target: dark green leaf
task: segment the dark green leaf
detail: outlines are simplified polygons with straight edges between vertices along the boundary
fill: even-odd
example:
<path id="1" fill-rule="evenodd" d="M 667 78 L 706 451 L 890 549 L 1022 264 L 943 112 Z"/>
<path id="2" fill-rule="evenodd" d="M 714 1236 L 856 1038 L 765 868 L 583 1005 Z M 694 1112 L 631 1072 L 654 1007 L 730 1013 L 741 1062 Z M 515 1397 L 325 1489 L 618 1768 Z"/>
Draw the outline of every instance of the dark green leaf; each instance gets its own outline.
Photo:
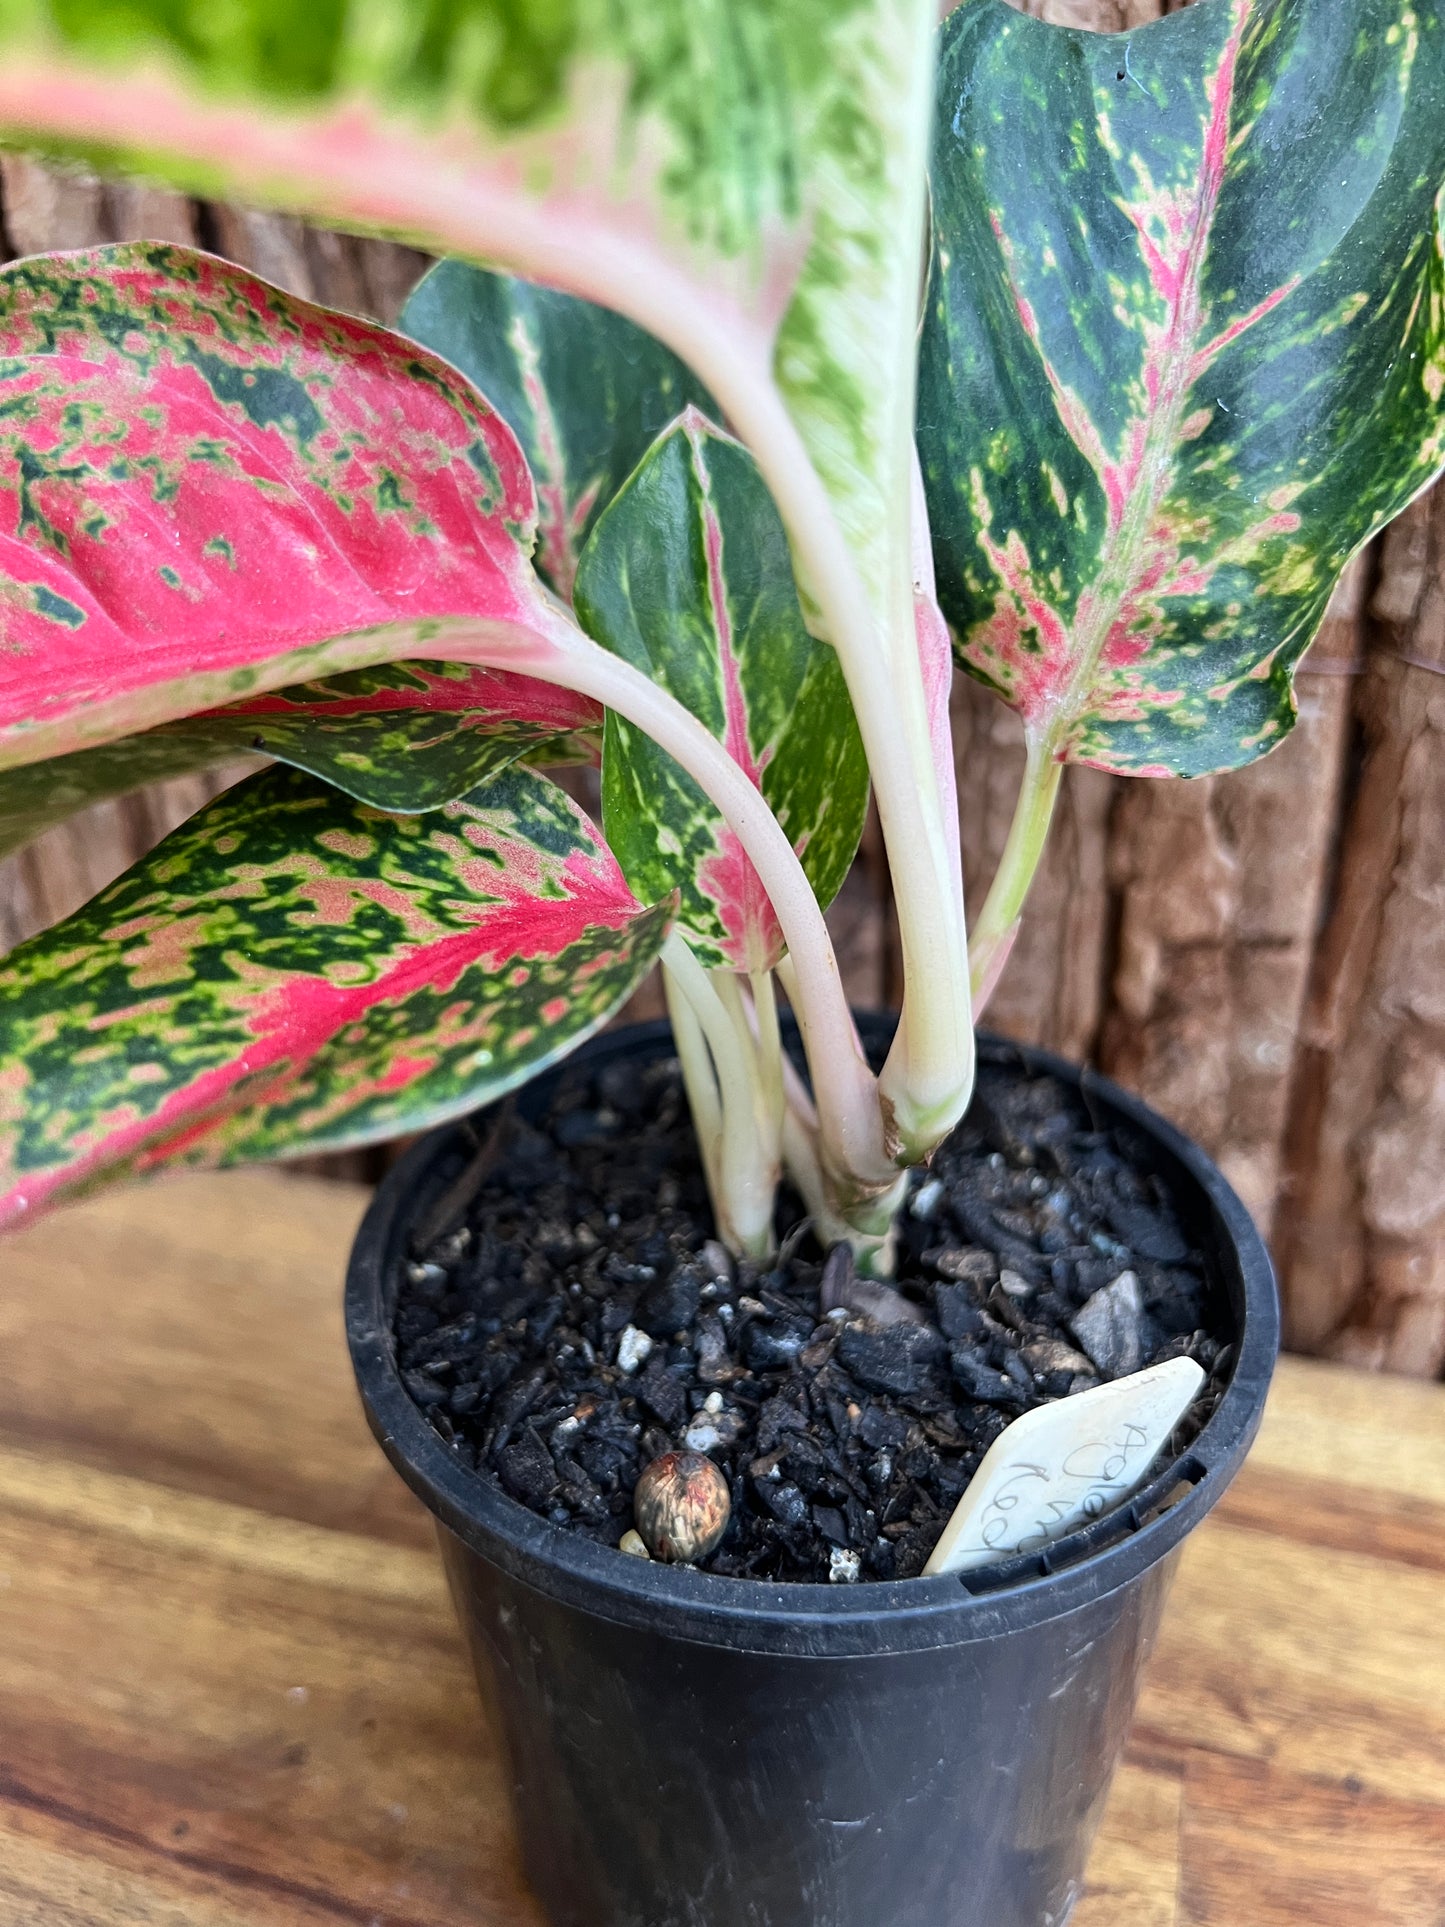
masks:
<path id="1" fill-rule="evenodd" d="M 521 757 L 540 764 L 590 760 L 600 746 L 601 713 L 588 699 L 528 677 L 459 664 L 417 662 L 382 665 L 287 689 L 64 757 L 0 772 L 0 857 L 81 808 L 150 783 L 258 755 L 308 771 L 364 802 L 399 814 L 431 810 L 471 793 Z"/>
<path id="2" fill-rule="evenodd" d="M 628 320 L 582 299 L 450 259 L 439 264 L 417 285 L 403 311 L 400 327 L 471 379 L 514 430 L 522 445 L 536 485 L 539 512 L 537 565 L 558 593 L 570 597 L 580 549 L 591 527 L 661 429 L 689 403 L 713 410 L 707 391 L 672 353 Z"/>
<path id="3" fill-rule="evenodd" d="M 1060 757 L 1135 773 L 1196 775 L 1247 762 L 1276 744 L 1294 721 L 1292 675 L 1350 555 L 1430 481 L 1445 459 L 1445 277 L 1440 224 L 1445 162 L 1445 13 L 1409 0 L 1208 0 L 1125 37 L 1048 27 L 993 0 L 974 0 L 945 22 L 933 174 L 937 261 L 921 356 L 919 426 L 944 608 L 956 630 L 963 664 L 1020 709 L 1031 737 Z"/>

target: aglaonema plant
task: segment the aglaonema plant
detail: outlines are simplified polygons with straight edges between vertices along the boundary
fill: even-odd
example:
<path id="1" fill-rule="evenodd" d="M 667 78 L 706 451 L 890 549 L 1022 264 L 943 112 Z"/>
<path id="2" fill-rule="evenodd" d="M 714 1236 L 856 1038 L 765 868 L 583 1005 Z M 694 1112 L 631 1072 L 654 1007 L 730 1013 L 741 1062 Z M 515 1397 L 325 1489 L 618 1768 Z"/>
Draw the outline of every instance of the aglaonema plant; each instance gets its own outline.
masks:
<path id="1" fill-rule="evenodd" d="M 1209 0 L 1122 39 L 1060 29 L 972 0 L 937 25 L 932 0 L 584 2 L 527 22 L 504 6 L 340 8 L 300 36 L 267 0 L 239 0 L 215 35 L 194 31 L 160 1 L 0 9 L 0 130 L 453 251 L 413 292 L 398 335 L 310 307 L 209 256 L 146 244 L 21 262 L 1 273 L 0 840 L 8 848 L 93 798 L 246 753 L 269 758 L 85 909 L 0 964 L 0 1159 L 12 1218 L 122 1171 L 323 1149 L 413 1129 L 505 1092 L 590 1034 L 659 958 L 720 1233 L 740 1252 L 767 1255 L 785 1165 L 824 1238 L 882 1271 L 906 1178 L 963 1115 L 972 1082 L 971 1016 L 1005 962 L 1068 761 L 1151 777 L 1223 771 L 1266 753 L 1293 724 L 1292 675 L 1349 557 L 1445 467 L 1445 19 L 1410 0 Z M 968 949 L 947 709 L 953 659 L 1020 711 L 1030 752 L 1015 823 Z M 858 844 L 872 783 L 893 875 L 906 989 L 896 1042 L 877 1076 L 858 1046 L 823 917 Z M 601 833 L 537 766 L 600 759 Z M 799 1020 L 807 1083 L 780 1047 L 778 984 Z"/>

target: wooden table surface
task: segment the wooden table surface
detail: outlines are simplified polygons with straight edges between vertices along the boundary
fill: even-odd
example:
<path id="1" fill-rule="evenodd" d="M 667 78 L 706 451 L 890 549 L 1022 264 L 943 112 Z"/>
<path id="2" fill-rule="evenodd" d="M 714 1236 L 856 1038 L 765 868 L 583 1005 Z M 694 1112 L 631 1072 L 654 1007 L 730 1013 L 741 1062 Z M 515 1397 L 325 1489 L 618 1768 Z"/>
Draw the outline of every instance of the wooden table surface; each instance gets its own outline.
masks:
<path id="1" fill-rule="evenodd" d="M 519 1874 L 496 1751 L 477 1709 L 424 1516 L 368 1438 L 343 1350 L 338 1286 L 361 1192 L 271 1172 L 183 1178 L 75 1207 L 0 1248 L 0 1927 L 542 1927 Z M 1190 1543 L 1075 1927 L 1445 1927 L 1445 1389 L 1291 1361 L 1282 1369 L 1258 1447 L 1227 1502 Z"/>

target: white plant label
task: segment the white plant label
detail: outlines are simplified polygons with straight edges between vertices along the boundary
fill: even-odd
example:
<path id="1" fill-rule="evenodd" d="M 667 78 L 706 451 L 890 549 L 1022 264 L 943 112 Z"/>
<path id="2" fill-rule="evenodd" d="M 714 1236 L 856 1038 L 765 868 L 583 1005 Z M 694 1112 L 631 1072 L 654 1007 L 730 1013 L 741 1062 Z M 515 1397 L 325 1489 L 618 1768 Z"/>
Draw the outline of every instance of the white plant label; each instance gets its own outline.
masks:
<path id="1" fill-rule="evenodd" d="M 1203 1385 L 1205 1374 L 1195 1360 L 1179 1358 L 1035 1409 L 1011 1423 L 989 1449 L 953 1514 L 923 1572 L 929 1576 L 969 1570 L 1016 1555 L 1035 1553 L 1117 1506 L 1138 1489 L 1168 1437 Z"/>

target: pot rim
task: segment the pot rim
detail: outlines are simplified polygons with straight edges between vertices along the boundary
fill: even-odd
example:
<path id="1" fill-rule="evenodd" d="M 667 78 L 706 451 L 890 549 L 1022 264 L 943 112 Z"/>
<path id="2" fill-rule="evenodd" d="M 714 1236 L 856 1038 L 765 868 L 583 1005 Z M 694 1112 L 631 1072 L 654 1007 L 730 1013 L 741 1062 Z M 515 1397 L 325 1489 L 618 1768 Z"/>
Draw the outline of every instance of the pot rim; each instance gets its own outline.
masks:
<path id="1" fill-rule="evenodd" d="M 593 1615 L 695 1643 L 818 1659 L 926 1650 L 987 1639 L 1075 1611 L 1132 1582 L 1175 1550 L 1215 1504 L 1241 1465 L 1258 1428 L 1279 1344 L 1279 1308 L 1272 1265 L 1253 1219 L 1211 1159 L 1180 1131 L 1120 1087 L 1049 1052 L 979 1033 L 980 1061 L 1050 1073 L 1149 1138 L 1162 1168 L 1197 1194 L 1199 1235 L 1211 1241 L 1238 1326 L 1234 1367 L 1219 1406 L 1191 1445 L 1131 1500 L 1038 1555 L 1020 1556 L 979 1572 L 847 1585 L 739 1579 L 629 1557 L 535 1514 L 459 1460 L 405 1391 L 396 1362 L 387 1291 L 409 1226 L 444 1181 L 436 1171 L 462 1130 L 461 1120 L 428 1133 L 386 1174 L 357 1232 L 346 1281 L 346 1334 L 367 1419 L 389 1460 L 443 1526 L 473 1550 L 538 1592 Z M 526 1087 L 537 1101 L 566 1067 L 615 1055 L 671 1050 L 671 1027 L 663 1020 L 604 1033 Z M 860 1013 L 860 1028 L 884 1036 L 896 1013 Z"/>

